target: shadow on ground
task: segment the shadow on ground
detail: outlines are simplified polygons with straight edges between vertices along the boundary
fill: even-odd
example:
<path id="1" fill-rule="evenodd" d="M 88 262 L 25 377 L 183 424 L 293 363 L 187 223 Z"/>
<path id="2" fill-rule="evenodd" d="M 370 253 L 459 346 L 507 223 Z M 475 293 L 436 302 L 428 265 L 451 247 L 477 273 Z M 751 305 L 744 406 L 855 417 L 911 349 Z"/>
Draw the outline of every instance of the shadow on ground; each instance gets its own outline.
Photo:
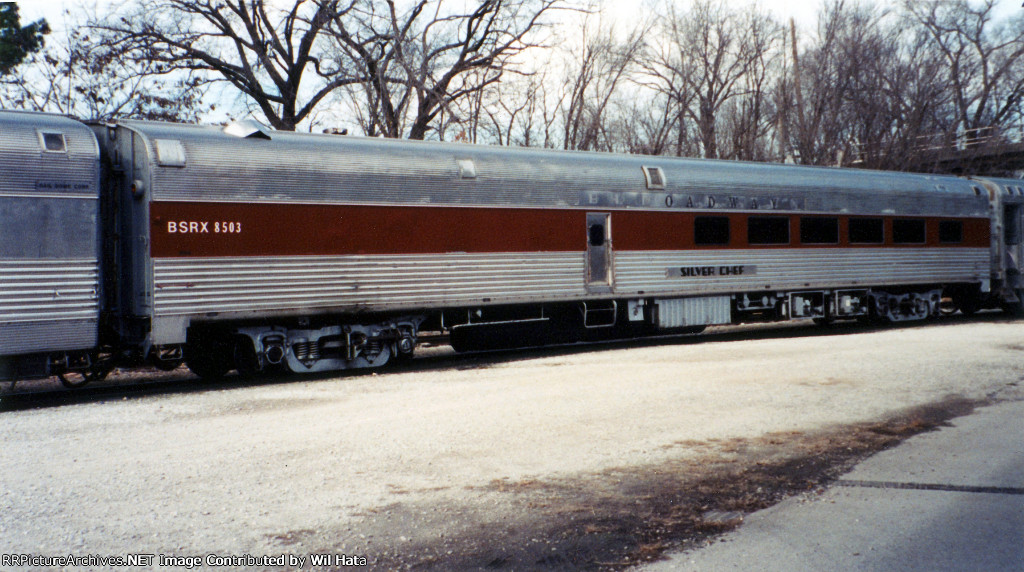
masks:
<path id="1" fill-rule="evenodd" d="M 622 570 L 637 563 L 656 560 L 667 551 L 697 547 L 740 525 L 747 513 L 763 509 L 791 496 L 820 490 L 865 457 L 973 411 L 981 402 L 952 397 L 944 401 L 908 410 L 881 422 L 836 427 L 812 433 L 793 432 L 768 434 L 757 438 L 675 443 L 669 447 L 678 449 L 679 459 L 656 465 L 617 468 L 594 474 L 547 480 L 500 480 L 459 491 L 446 491 L 431 494 L 430 499 L 417 500 L 417 491 L 394 491 L 397 499 L 408 498 L 361 514 L 358 523 L 348 529 L 284 531 L 267 539 L 283 552 L 344 554 L 366 557 L 371 570 Z"/>

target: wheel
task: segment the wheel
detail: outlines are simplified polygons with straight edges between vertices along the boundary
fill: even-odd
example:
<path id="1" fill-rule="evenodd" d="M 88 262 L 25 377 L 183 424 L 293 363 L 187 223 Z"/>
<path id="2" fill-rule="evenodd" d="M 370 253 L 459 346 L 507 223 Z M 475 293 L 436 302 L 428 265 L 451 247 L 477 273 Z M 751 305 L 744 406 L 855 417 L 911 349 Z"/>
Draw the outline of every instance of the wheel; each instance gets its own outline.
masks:
<path id="1" fill-rule="evenodd" d="M 239 376 L 246 378 L 254 377 L 261 372 L 261 364 L 252 341 L 248 336 L 240 335 L 235 338 L 235 341 L 232 354 L 235 368 L 238 372 Z"/>
<path id="2" fill-rule="evenodd" d="M 413 358 L 417 343 L 415 335 L 410 330 L 401 330 L 397 339 L 395 340 L 391 349 L 391 356 L 390 361 L 393 363 L 401 363 L 409 361 Z"/>
<path id="3" fill-rule="evenodd" d="M 957 305 L 954 299 L 950 297 L 943 297 L 940 303 L 939 307 L 939 311 L 940 315 L 944 316 L 948 316 L 956 313 L 958 309 Z"/>
<path id="4" fill-rule="evenodd" d="M 1001 309 L 1009 316 L 1017 318 L 1024 317 L 1024 302 L 1019 301 L 1017 302 L 1005 302 L 1001 304 Z"/>
<path id="5" fill-rule="evenodd" d="M 966 296 L 962 297 L 958 297 L 953 300 L 958 310 L 966 316 L 970 316 L 976 313 L 980 309 L 980 304 L 977 298 L 973 296 Z"/>
<path id="6" fill-rule="evenodd" d="M 186 357 L 184 361 L 185 365 L 195 374 L 203 379 L 216 379 L 222 377 L 231 369 L 231 365 L 223 356 L 219 356 L 200 353 L 191 357 Z"/>
<path id="7" fill-rule="evenodd" d="M 183 351 L 183 361 L 194 374 L 204 379 L 214 379 L 222 377 L 234 367 L 232 346 L 219 337 L 211 336 L 191 336 L 188 341 Z"/>
<path id="8" fill-rule="evenodd" d="M 67 388 L 78 388 L 86 385 L 91 382 L 104 380 L 114 367 L 114 360 L 111 354 L 101 354 L 97 351 L 89 354 L 86 358 L 90 364 L 87 368 L 64 371 L 56 374 L 63 386 Z"/>
<path id="9" fill-rule="evenodd" d="M 78 372 L 64 372 L 57 375 L 62 385 L 67 388 L 77 388 L 82 387 L 95 380 L 90 377 L 88 373 Z"/>

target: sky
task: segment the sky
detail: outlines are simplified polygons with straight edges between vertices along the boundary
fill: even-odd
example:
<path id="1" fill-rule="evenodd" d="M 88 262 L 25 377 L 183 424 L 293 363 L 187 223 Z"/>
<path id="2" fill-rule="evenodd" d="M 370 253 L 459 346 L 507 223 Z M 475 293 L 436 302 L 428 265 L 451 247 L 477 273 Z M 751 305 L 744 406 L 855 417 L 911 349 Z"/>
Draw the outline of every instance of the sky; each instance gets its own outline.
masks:
<path id="1" fill-rule="evenodd" d="M 74 25 L 76 20 L 69 21 L 63 12 L 65 7 L 91 7 L 97 13 L 102 13 L 125 0 L 32 0 L 18 2 L 22 25 L 45 17 L 53 30 L 54 39 L 58 38 L 69 24 Z M 788 23 L 790 18 L 794 19 L 800 36 L 812 34 L 816 27 L 817 11 L 825 0 L 725 0 L 728 5 L 741 8 L 755 3 L 782 23 Z M 615 22 L 618 32 L 628 32 L 638 18 L 638 7 L 657 0 L 591 0 L 602 5 L 603 19 L 609 19 Z M 1024 9 L 1021 4 L 1022 0 L 998 0 L 995 12 L 997 20 L 1021 13 Z M 896 0 L 873 0 L 883 5 Z M 692 0 L 675 0 L 684 6 Z M 220 105 L 221 111 L 225 111 L 231 105 Z M 920 2 L 943 1 L 939 0 L 915 0 Z M 291 0 L 277 0 L 290 4 Z M 468 3 L 476 0 L 461 0 Z"/>
<path id="2" fill-rule="evenodd" d="M 759 0 L 758 4 L 781 20 L 786 21 L 793 17 L 799 29 L 808 30 L 814 27 L 816 10 L 821 0 Z M 63 27 L 64 23 L 62 8 L 73 3 L 59 0 L 32 0 L 25 2 L 18 2 L 23 23 L 43 17 L 47 18 L 53 28 Z M 602 0 L 608 11 L 620 18 L 628 19 L 636 10 L 637 0 Z M 999 0 L 996 10 L 998 16 L 1004 17 L 1023 10 L 1020 0 Z M 112 4 L 123 0 L 82 0 L 87 5 L 95 4 L 102 9 Z M 740 6 L 750 5 L 751 0 L 736 0 L 728 2 Z M 918 0 L 924 2 L 937 0 Z"/>
<path id="3" fill-rule="evenodd" d="M 811 0 L 760 0 L 760 4 L 775 15 L 786 18 L 794 17 L 800 25 L 813 25 L 814 19 L 814 7 L 818 2 Z M 62 25 L 63 18 L 61 14 L 64 6 L 70 4 L 66 1 L 56 0 L 32 0 L 27 2 L 18 2 L 23 22 L 33 21 L 41 17 L 47 18 L 52 27 L 56 27 Z M 610 11 L 627 17 L 636 11 L 637 0 L 602 0 Z M 121 0 L 84 0 L 90 4 L 96 3 L 99 7 L 105 7 Z M 1019 0 L 1004 0 L 1007 4 L 1019 6 Z M 751 2 L 745 0 L 740 0 L 733 3 L 744 6 Z"/>

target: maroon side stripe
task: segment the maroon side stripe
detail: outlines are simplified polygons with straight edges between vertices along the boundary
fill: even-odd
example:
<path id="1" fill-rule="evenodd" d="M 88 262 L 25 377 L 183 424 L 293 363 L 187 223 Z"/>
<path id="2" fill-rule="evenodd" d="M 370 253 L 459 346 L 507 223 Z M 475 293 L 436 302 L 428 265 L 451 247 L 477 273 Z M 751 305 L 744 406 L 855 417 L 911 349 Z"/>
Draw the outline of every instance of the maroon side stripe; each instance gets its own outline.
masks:
<path id="1" fill-rule="evenodd" d="M 447 253 L 582 252 L 586 249 L 586 209 L 523 209 L 494 207 L 372 206 L 163 202 L 150 204 L 152 257 L 232 257 L 321 255 L 440 254 Z M 750 248 L 746 241 L 747 218 L 771 214 L 670 212 L 622 210 L 611 211 L 612 243 L 615 250 L 644 251 Z M 802 245 L 798 243 L 800 215 L 790 215 L 790 245 L 768 245 L 755 248 L 928 247 L 989 247 L 990 221 L 984 218 L 918 217 L 926 220 L 926 243 L 894 246 L 891 241 L 893 217 L 885 217 L 887 243 L 879 245 L 852 245 L 847 239 L 850 216 L 838 216 L 840 243 L 828 245 Z M 727 216 L 730 220 L 730 244 L 720 246 L 696 246 L 692 227 L 697 216 Z M 956 244 L 940 244 L 938 228 L 941 220 L 962 220 L 963 242 Z"/>
<path id="2" fill-rule="evenodd" d="M 153 202 L 150 206 L 153 257 L 279 256 L 300 255 L 422 254 L 458 252 L 483 253 L 583 251 L 585 247 L 585 212 L 568 210 L 388 206 L 362 206 L 220 203 Z"/>

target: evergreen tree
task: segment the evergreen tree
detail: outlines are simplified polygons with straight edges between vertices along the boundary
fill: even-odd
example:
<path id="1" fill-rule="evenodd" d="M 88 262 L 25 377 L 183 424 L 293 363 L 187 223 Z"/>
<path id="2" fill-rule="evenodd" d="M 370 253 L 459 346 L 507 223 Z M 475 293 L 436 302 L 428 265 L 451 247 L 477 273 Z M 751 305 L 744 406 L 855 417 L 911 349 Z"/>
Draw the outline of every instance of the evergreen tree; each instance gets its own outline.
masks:
<path id="1" fill-rule="evenodd" d="M 18 4 L 14 2 L 2 2 L 0 6 L 0 76 L 7 75 L 30 54 L 42 48 L 44 44 L 44 35 L 50 33 L 50 28 L 44 18 L 21 28 Z"/>

